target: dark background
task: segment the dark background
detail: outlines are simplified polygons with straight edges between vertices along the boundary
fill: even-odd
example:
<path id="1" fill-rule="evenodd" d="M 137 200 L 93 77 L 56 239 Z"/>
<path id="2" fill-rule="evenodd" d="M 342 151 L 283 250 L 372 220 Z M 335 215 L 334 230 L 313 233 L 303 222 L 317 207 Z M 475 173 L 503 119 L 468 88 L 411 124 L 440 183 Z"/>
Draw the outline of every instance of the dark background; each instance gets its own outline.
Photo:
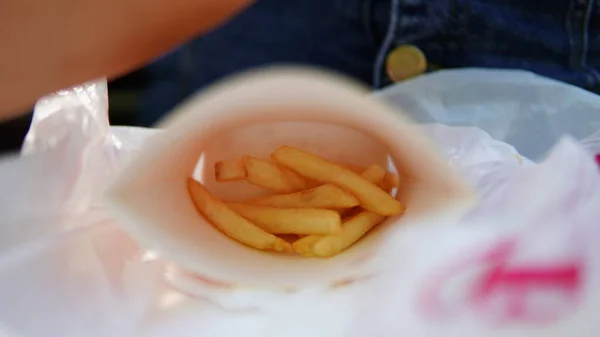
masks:
<path id="1" fill-rule="evenodd" d="M 146 78 L 145 72 L 142 70 L 128 75 L 109 83 L 109 112 L 111 125 L 134 125 L 134 117 L 138 108 L 142 90 L 145 88 Z M 28 129 L 31 118 L 31 111 L 27 115 L 7 122 L 0 123 L 0 154 L 15 152 L 19 150 L 25 135 Z"/>

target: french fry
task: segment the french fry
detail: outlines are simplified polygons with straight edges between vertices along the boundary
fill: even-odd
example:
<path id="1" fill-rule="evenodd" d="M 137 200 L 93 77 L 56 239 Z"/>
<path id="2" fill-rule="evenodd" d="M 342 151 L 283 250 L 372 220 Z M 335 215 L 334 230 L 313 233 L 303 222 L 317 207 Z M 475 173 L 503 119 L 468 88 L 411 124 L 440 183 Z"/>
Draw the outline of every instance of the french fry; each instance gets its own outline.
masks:
<path id="1" fill-rule="evenodd" d="M 391 189 L 398 187 L 400 180 L 398 174 L 390 172 L 384 171 L 385 175 L 381 181 L 376 182 L 370 181 L 375 183 L 379 186 L 384 190 L 389 193 L 393 190 Z M 364 172 L 364 169 L 354 166 L 345 165 L 347 168 L 356 173 L 360 173 Z"/>
<path id="2" fill-rule="evenodd" d="M 376 185 L 382 182 L 387 172 L 377 165 L 375 164 L 369 167 L 362 172 L 361 176 L 371 183 Z M 339 208 L 335 210 L 343 217 L 347 216 L 347 213 L 354 208 L 351 207 L 347 208 Z"/>
<path id="3" fill-rule="evenodd" d="M 331 162 L 323 158 L 307 152 L 288 146 L 283 146 L 273 152 L 272 156 L 275 160 L 302 175 L 308 178 L 326 183 L 331 183 L 340 187 L 352 193 L 360 201 L 360 205 L 366 210 L 385 216 L 400 214 L 404 211 L 404 206 L 379 187 L 373 184 L 358 174 L 337 164 Z"/>
<path id="4" fill-rule="evenodd" d="M 235 181 L 246 180 L 246 172 L 243 165 L 242 161 L 238 159 L 229 159 L 216 162 L 214 165 L 215 180 L 219 182 Z"/>
<path id="5" fill-rule="evenodd" d="M 357 241 L 376 225 L 383 221 L 385 217 L 378 214 L 366 211 L 362 211 L 345 222 L 340 233 L 322 236 L 311 235 L 301 238 L 293 243 L 294 251 L 305 257 L 330 257 L 340 253 L 349 247 Z"/>
<path id="6" fill-rule="evenodd" d="M 377 185 L 381 183 L 384 179 L 387 173 L 384 169 L 379 166 L 375 164 L 370 166 L 367 169 L 363 170 L 360 174 L 364 179 L 373 184 Z"/>
<path id="7" fill-rule="evenodd" d="M 278 164 L 272 161 L 249 156 L 245 156 L 242 158 L 243 166 L 246 172 L 246 178 L 249 183 L 255 185 L 271 190 L 278 193 L 290 193 L 298 190 L 297 181 L 289 178 L 292 174 L 288 173 L 286 174 Z"/>
<path id="8" fill-rule="evenodd" d="M 326 184 L 315 188 L 287 194 L 272 195 L 249 200 L 249 204 L 282 208 L 324 208 L 331 209 L 356 207 L 359 203 L 357 198 L 340 188 L 331 184 Z"/>
<path id="9" fill-rule="evenodd" d="M 335 233 L 341 231 L 341 219 L 339 214 L 335 211 L 323 209 L 297 208 L 279 208 L 260 206 L 248 205 L 240 203 L 226 203 L 229 208 L 244 218 L 272 234 L 322 235 Z"/>
<path id="10" fill-rule="evenodd" d="M 226 206 L 224 203 L 217 199 L 201 184 L 192 178 L 188 178 L 187 183 L 187 187 L 193 202 L 200 213 L 215 226 L 228 236 L 251 247 L 262 250 L 270 250 L 291 252 L 292 248 L 289 243 L 269 233 L 237 214 Z"/>
<path id="11" fill-rule="evenodd" d="M 334 163 L 316 155 L 288 146 L 282 146 L 274 151 L 268 160 L 244 155 L 240 160 L 225 160 L 215 163 L 215 177 L 217 181 L 233 181 L 246 180 L 251 184 L 271 190 L 277 194 L 248 200 L 242 203 L 237 202 L 225 203 L 216 199 L 199 183 L 190 178 L 188 182 L 188 189 L 197 208 L 210 222 L 230 237 L 256 249 L 295 252 L 304 257 L 329 257 L 340 253 L 352 245 L 388 216 L 404 213 L 404 206 L 389 194 L 399 185 L 399 176 L 395 173 L 388 172 L 378 165 L 372 165 L 367 168 Z"/>
<path id="12" fill-rule="evenodd" d="M 400 180 L 399 175 L 395 173 L 391 172 L 385 172 L 385 177 L 381 181 L 376 184 L 389 193 L 393 190 L 391 189 L 398 187 Z M 360 173 L 364 172 L 364 169 L 360 167 L 348 165 L 343 166 L 356 173 Z"/>
<path id="13" fill-rule="evenodd" d="M 324 208 L 342 211 L 359 205 L 359 201 L 354 196 L 340 188 L 332 184 L 325 184 L 315 188 L 294 193 L 273 195 L 249 200 L 247 203 L 254 205 L 268 206 L 282 208 Z M 373 165 L 364 171 L 361 175 L 370 182 L 376 184 L 382 180 L 387 172 L 377 165 Z"/>

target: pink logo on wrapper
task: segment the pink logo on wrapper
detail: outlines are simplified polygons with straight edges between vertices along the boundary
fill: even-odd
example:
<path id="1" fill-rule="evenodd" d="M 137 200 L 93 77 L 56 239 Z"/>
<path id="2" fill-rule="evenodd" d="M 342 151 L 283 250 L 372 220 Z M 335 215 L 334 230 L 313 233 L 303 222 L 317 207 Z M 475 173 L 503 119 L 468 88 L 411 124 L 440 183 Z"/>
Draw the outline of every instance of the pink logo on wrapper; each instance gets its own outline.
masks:
<path id="1" fill-rule="evenodd" d="M 425 315 L 430 318 L 449 318 L 459 313 L 470 312 L 496 324 L 503 324 L 515 322 L 546 323 L 557 320 L 572 311 L 579 303 L 579 295 L 582 288 L 582 263 L 574 259 L 549 265 L 515 265 L 507 263 L 515 256 L 516 241 L 502 241 L 484 254 L 452 266 L 434 278 L 422 293 L 421 304 Z"/>
<path id="2" fill-rule="evenodd" d="M 600 166 L 600 154 L 597 154 L 595 158 L 597 164 Z"/>

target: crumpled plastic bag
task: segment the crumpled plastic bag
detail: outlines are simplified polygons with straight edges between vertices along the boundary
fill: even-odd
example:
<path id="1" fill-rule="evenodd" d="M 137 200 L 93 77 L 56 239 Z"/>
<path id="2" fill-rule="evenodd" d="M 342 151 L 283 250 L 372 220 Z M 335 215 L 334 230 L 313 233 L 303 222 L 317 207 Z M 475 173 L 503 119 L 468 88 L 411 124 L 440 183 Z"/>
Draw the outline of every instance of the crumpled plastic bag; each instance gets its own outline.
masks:
<path id="1" fill-rule="evenodd" d="M 396 266 L 376 281 L 360 297 L 363 302 L 355 312 L 369 323 L 371 335 L 382 336 L 404 335 L 415 336 L 598 336 L 600 325 L 596 318 L 596 309 L 600 303 L 600 248 L 597 243 L 600 233 L 600 174 L 597 166 L 587 152 L 571 138 L 564 138 L 552 151 L 549 157 L 538 166 L 523 167 L 512 175 L 502 187 L 490 192 L 470 215 L 455 227 L 433 224 L 427 228 L 410 228 L 391 238 L 397 242 L 387 256 Z M 357 323 L 356 336 L 364 335 L 366 327 Z"/>
<path id="2" fill-rule="evenodd" d="M 97 197 L 122 160 L 127 160 L 138 145 L 130 143 L 141 137 L 117 138 L 120 130 L 111 130 L 108 121 L 108 99 L 105 79 L 58 92 L 42 99 L 36 104 L 34 117 L 20 157 L 1 158 L 0 167 L 0 212 L 2 219 L 0 233 L 0 335 L 17 336 L 128 336 L 133 333 L 140 315 L 144 312 L 158 278 L 155 265 L 140 263 L 140 248 L 118 229 L 114 222 L 98 203 Z"/>
<path id="3" fill-rule="evenodd" d="M 597 113 L 598 96 L 582 89 L 528 72 L 516 70 L 472 69 L 458 69 L 441 71 L 393 86 L 378 92 L 376 96 L 403 107 L 409 116 L 419 123 L 439 123 L 451 126 L 474 126 L 488 133 L 492 138 L 513 145 L 521 155 L 533 160 L 541 159 L 563 134 L 569 134 L 577 139 L 584 139 L 600 129 L 600 118 Z"/>
<path id="4" fill-rule="evenodd" d="M 3 216 L 0 238 L 0 333 L 12 336 L 173 336 L 237 336 L 241 330 L 247 336 L 262 336 L 273 331 L 286 336 L 352 336 L 357 335 L 472 336 L 511 336 L 557 328 L 555 336 L 597 336 L 592 306 L 600 304 L 594 285 L 600 285 L 596 247 L 600 209 L 598 175 L 591 152 L 598 153 L 600 118 L 593 112 L 600 99 L 579 89 L 527 73 L 484 70 L 443 71 L 384 90 L 375 96 L 393 101 L 418 121 L 429 123 L 422 130 L 436 142 L 451 164 L 482 196 L 482 203 L 460 224 L 434 224 L 420 229 L 401 229 L 392 237 L 395 249 L 386 252 L 389 272 L 365 283 L 330 294 L 318 289 L 283 299 L 274 299 L 270 313 L 237 313 L 188 297 L 163 285 L 164 270 L 160 260 L 151 259 L 120 231 L 96 198 L 122 162 L 133 158 L 137 147 L 148 137 L 160 137 L 160 131 L 135 128 L 112 128 L 108 125 L 105 81 L 89 83 L 45 97 L 36 107 L 34 120 L 21 156 L 0 160 L 0 212 Z M 440 274 L 468 260 L 480 261 L 487 250 L 501 245 L 503 239 L 518 243 L 510 258 L 490 269 L 497 272 L 505 265 L 517 270 L 521 263 L 568 262 L 583 254 L 587 265 L 563 284 L 576 284 L 577 292 L 566 288 L 555 302 L 543 304 L 550 311 L 539 315 L 544 319 L 518 320 L 507 313 L 515 294 L 504 290 L 511 277 L 496 282 L 480 302 L 470 299 L 478 283 L 493 273 L 472 276 L 470 271 L 444 287 L 451 290 L 432 310 L 424 304 Z M 561 142 L 541 166 L 525 158 L 540 159 L 564 133 L 570 133 L 583 144 L 568 139 Z M 576 121 L 565 122 L 570 113 Z M 551 296 L 561 292 L 551 287 Z M 458 298 L 451 298 L 455 288 Z"/>

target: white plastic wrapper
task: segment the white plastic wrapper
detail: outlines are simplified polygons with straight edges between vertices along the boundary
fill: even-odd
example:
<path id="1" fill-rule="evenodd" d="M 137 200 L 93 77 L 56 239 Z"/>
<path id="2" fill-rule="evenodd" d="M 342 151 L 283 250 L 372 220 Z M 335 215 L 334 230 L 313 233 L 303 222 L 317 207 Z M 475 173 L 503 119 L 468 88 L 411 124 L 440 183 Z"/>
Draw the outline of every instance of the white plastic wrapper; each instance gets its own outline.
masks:
<path id="1" fill-rule="evenodd" d="M 541 165 L 525 167 L 513 173 L 501 187 L 491 191 L 469 217 L 455 228 L 433 223 L 429 228 L 412 228 L 395 237 L 396 246 L 388 255 L 398 267 L 379 279 L 361 295 L 371 303 L 361 305 L 372 310 L 356 309 L 374 327 L 384 327 L 378 336 L 398 335 L 423 336 L 598 336 L 600 326 L 593 314 L 600 303 L 600 257 L 597 242 L 599 234 L 600 176 L 598 168 L 587 152 L 583 151 L 571 138 L 565 138 L 555 147 L 550 156 Z M 388 303 L 385 307 L 374 305 L 384 297 Z"/>
<path id="2" fill-rule="evenodd" d="M 0 336 L 122 336 L 131 334 L 136 326 L 136 313 L 142 313 L 146 306 L 136 301 L 147 301 L 151 291 L 147 290 L 158 277 L 152 277 L 153 264 L 139 264 L 139 250 L 114 224 L 96 201 L 108 178 L 118 166 L 118 161 L 129 155 L 139 137 L 119 139 L 110 129 L 107 116 L 108 106 L 106 81 L 97 81 L 62 91 L 40 100 L 36 106 L 33 122 L 24 144 L 21 157 L 3 158 L 0 168 L 0 213 L 3 217 L 0 238 Z M 137 277 L 141 277 L 142 283 L 137 283 Z"/>
<path id="3" fill-rule="evenodd" d="M 165 267 L 128 239 L 96 200 L 109 178 L 147 137 L 160 137 L 160 131 L 132 128 L 109 128 L 107 115 L 106 85 L 103 80 L 66 90 L 40 100 L 22 155 L 0 161 L 0 213 L 3 219 L 0 231 L 0 336 L 59 336 L 63 337 L 136 336 L 262 336 L 275 333 L 284 336 L 489 336 L 535 336 L 552 331 L 552 336 L 598 336 L 600 328 L 593 308 L 600 306 L 600 253 L 595 242 L 600 236 L 600 177 L 593 159 L 600 149 L 600 117 L 595 112 L 600 106 L 600 98 L 576 88 L 522 72 L 479 70 L 443 71 L 390 88 L 376 95 L 400 105 L 418 121 L 425 123 L 422 130 L 437 143 L 450 162 L 483 196 L 481 204 L 459 225 L 432 224 L 419 229 L 400 230 L 389 238 L 398 241 L 386 253 L 390 271 L 378 278 L 334 292 L 316 289 L 284 298 L 268 298 L 260 295 L 224 300 L 224 308 L 184 295 L 164 285 Z M 266 312 L 238 312 L 227 309 L 229 303 L 251 299 L 269 301 Z M 552 155 L 539 166 L 523 157 L 539 160 L 552 147 Z M 565 132 L 575 137 L 556 143 Z"/>
<path id="4" fill-rule="evenodd" d="M 575 87 L 539 76 L 529 72 L 485 69 L 462 69 L 441 71 L 387 88 L 376 95 L 403 107 L 410 116 L 419 123 L 440 123 L 451 126 L 474 126 L 486 132 L 493 138 L 513 145 L 524 156 L 533 160 L 541 159 L 563 134 L 569 134 L 578 139 L 586 138 L 600 129 L 600 118 L 597 113 L 597 95 Z"/>

